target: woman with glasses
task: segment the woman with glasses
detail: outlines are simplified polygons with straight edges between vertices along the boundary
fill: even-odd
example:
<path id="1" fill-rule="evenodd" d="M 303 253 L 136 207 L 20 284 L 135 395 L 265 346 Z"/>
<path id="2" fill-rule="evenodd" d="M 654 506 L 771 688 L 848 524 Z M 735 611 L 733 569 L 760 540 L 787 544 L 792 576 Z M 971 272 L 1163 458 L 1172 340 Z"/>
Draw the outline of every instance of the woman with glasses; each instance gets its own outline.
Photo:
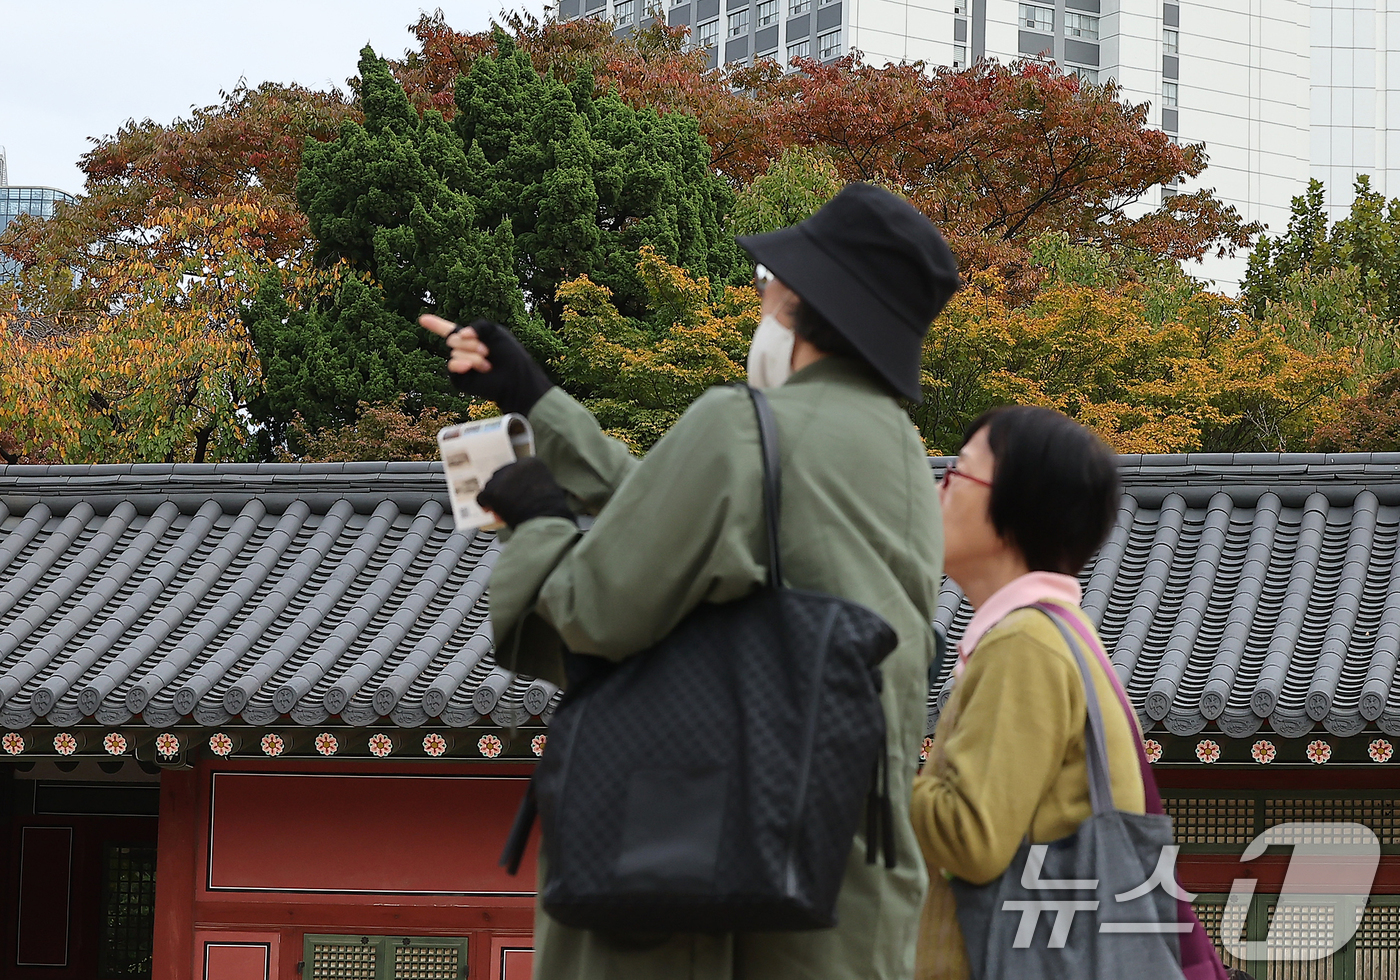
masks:
<path id="1" fill-rule="evenodd" d="M 915 781 L 910 814 L 932 879 L 920 929 L 917 976 L 922 980 L 960 980 L 970 973 L 950 878 L 984 885 L 1006 871 L 1023 840 L 1045 844 L 1071 835 L 1091 813 L 1084 741 L 1086 698 L 1077 662 L 1054 622 L 1031 604 L 1049 602 L 1093 631 L 1079 607 L 1081 592 L 1077 576 L 1111 530 L 1120 497 L 1116 460 L 1095 435 L 1060 413 L 1034 406 L 994 408 L 971 424 L 957 460 L 946 470 L 940 489 L 947 571 L 975 612 L 957 648 L 954 688 L 941 714 L 928 762 Z M 1093 654 L 1087 657 L 1105 722 L 1113 800 L 1118 809 L 1142 813 L 1145 804 L 1134 728 L 1118 706 L 1115 682 Z"/>
<path id="2" fill-rule="evenodd" d="M 820 931 L 622 936 L 565 927 L 536 908 L 536 978 L 698 978 L 704 980 L 811 978 L 899 980 L 912 976 L 918 919 L 927 877 L 908 819 L 907 801 L 926 721 L 927 669 L 936 644 L 931 625 L 942 575 L 937 493 L 923 444 L 900 402 L 920 399 L 921 337 L 959 283 L 951 252 L 928 220 L 905 201 L 870 185 L 852 185 L 800 225 L 740 240 L 757 264 L 762 316 L 748 360 L 750 383 L 765 389 L 776 419 L 781 470 L 781 545 L 786 585 L 847 598 L 869 607 L 894 627 L 900 643 L 882 665 L 897 865 L 866 864 L 864 838 L 853 840 L 837 905 L 839 926 Z M 589 412 L 548 380 L 503 327 L 482 322 L 450 336 L 451 370 L 463 389 L 528 416 L 536 434 L 538 457 L 506 467 L 488 485 L 479 499 L 514 528 L 489 581 L 499 661 L 512 670 L 563 681 L 560 649 L 621 661 L 657 643 L 698 605 L 739 599 L 766 583 L 767 549 L 761 492 L 762 466 L 754 409 L 745 391 L 716 387 L 700 398 L 642 460 L 605 435 Z M 582 534 L 572 518 L 579 511 L 597 513 L 591 529 Z M 430 317 L 423 324 L 446 336 L 454 326 Z"/>

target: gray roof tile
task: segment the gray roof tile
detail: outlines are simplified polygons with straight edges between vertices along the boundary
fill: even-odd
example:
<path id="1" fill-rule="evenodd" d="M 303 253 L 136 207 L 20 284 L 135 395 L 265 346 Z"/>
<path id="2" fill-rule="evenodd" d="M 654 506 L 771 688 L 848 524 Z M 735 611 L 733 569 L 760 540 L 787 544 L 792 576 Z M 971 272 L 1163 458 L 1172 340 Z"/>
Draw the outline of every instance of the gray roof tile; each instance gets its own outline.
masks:
<path id="1" fill-rule="evenodd" d="M 8 726 L 106 724 L 256 724 L 466 727 L 549 719 L 560 695 L 554 685 L 502 671 L 493 660 L 485 587 L 499 547 L 493 535 L 458 533 L 450 524 L 438 463 L 348 463 L 0 467 L 0 722 Z M 1400 736 L 1400 455 L 1179 455 L 1120 457 L 1125 493 L 1114 533 L 1084 574 L 1085 601 L 1146 724 L 1186 737 L 1214 726 L 1229 738 L 1250 738 L 1264 727 L 1291 738 L 1321 729 L 1343 737 L 1373 727 Z M 941 595 L 934 621 L 956 643 L 972 612 L 950 581 Z M 951 659 L 930 696 L 931 722 L 950 691 Z"/>

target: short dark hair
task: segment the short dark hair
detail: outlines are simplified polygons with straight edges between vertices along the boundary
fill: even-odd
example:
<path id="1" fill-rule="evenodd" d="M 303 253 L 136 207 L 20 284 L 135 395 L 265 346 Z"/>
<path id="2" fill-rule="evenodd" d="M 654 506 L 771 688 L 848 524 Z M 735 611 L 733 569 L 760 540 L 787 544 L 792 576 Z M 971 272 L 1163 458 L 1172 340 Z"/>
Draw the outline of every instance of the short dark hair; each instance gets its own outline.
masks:
<path id="1" fill-rule="evenodd" d="M 1004 406 L 984 412 L 965 432 L 964 443 L 985 427 L 994 462 L 989 514 L 996 532 L 1019 548 L 1031 570 L 1077 575 L 1111 532 L 1119 503 L 1120 485 L 1116 457 L 1097 435 L 1058 411 L 1034 406 Z"/>
<path id="2" fill-rule="evenodd" d="M 805 301 L 799 298 L 793 314 L 794 332 L 822 352 L 827 354 L 847 357 L 863 361 L 865 360 L 853 344 L 824 317 Z"/>

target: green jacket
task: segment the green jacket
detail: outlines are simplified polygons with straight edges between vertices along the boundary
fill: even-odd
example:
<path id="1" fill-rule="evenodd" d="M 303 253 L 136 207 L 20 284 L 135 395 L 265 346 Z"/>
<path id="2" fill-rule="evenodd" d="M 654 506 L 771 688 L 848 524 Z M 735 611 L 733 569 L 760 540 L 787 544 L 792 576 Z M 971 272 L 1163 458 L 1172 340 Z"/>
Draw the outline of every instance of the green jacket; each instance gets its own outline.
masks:
<path id="1" fill-rule="evenodd" d="M 863 838 L 854 843 L 838 904 L 839 926 L 814 933 L 681 934 L 642 944 L 560 926 L 541 911 L 536 915 L 536 977 L 685 979 L 910 978 L 926 874 L 906 807 L 926 725 L 927 670 L 934 650 L 932 622 L 941 578 L 941 522 L 935 485 L 919 435 L 893 397 L 859 364 L 832 356 L 807 367 L 768 394 L 777 421 L 782 469 L 781 543 L 788 585 L 843 596 L 875 610 L 893 626 L 901 642 L 883 665 L 883 693 L 897 830 L 898 868 L 865 865 Z M 559 679 L 559 639 L 572 650 L 618 660 L 648 648 L 702 602 L 723 602 L 744 596 L 766 580 L 760 453 L 753 407 L 743 390 L 718 388 L 705 393 L 641 461 L 601 432 L 591 414 L 556 387 L 530 413 L 539 453 L 563 486 L 599 516 L 587 534 L 560 518 L 539 518 L 522 524 L 503 547 L 491 579 L 491 613 L 500 660 L 511 670 Z"/>

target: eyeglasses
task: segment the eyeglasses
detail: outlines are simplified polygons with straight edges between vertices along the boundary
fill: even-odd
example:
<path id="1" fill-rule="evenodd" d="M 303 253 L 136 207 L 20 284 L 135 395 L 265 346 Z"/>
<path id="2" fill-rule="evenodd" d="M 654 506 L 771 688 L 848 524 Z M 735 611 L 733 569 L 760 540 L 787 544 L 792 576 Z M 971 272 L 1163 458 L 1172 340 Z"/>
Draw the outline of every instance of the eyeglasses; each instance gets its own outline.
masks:
<path id="1" fill-rule="evenodd" d="M 941 481 L 941 486 L 947 487 L 950 483 L 950 477 L 957 476 L 981 486 L 990 488 L 994 485 L 990 482 L 963 472 L 957 469 L 956 461 L 949 465 L 945 472 Z"/>
<path id="2" fill-rule="evenodd" d="M 754 282 L 755 288 L 760 298 L 763 296 L 769 283 L 776 277 L 762 264 L 758 264 L 755 269 Z"/>

